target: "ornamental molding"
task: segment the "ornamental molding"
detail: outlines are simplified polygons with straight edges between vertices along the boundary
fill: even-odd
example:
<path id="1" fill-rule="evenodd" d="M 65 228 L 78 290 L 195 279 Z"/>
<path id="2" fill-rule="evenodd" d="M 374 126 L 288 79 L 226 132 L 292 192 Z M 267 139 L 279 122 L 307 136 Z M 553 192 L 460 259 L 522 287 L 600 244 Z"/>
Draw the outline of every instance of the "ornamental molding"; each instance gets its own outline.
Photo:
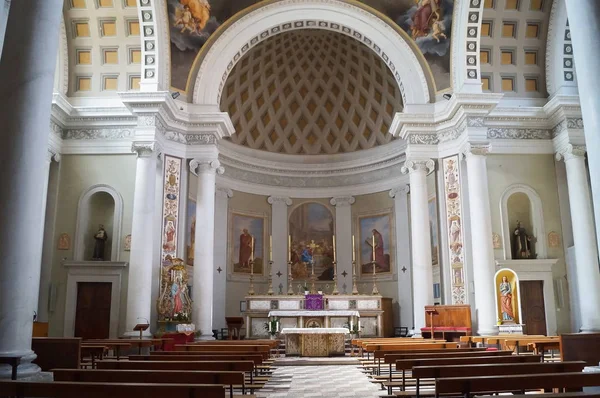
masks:
<path id="1" fill-rule="evenodd" d="M 415 172 L 425 172 L 427 176 L 435 170 L 435 162 L 431 159 L 427 159 L 425 160 L 407 160 L 401 168 L 401 172 L 404 174 L 411 174 Z"/>
<path id="2" fill-rule="evenodd" d="M 462 153 L 466 158 L 468 160 L 470 156 L 484 156 L 489 154 L 492 150 L 492 145 L 488 143 L 467 143 L 463 149 Z"/>
<path id="3" fill-rule="evenodd" d="M 151 157 L 154 153 L 159 151 L 158 143 L 149 141 L 147 142 L 141 141 L 137 141 L 132 143 L 131 151 L 136 154 L 141 158 L 147 158 Z"/>
<path id="4" fill-rule="evenodd" d="M 215 159 L 213 160 L 208 160 L 195 158 L 191 160 L 189 165 L 191 173 L 197 176 L 201 174 L 214 174 L 223 175 L 225 171 L 224 167 L 222 167 L 220 161 Z"/>
<path id="5" fill-rule="evenodd" d="M 548 140 L 552 138 L 552 134 L 550 130 L 542 129 L 535 129 L 513 128 L 489 128 L 487 131 L 487 139 L 508 139 L 531 140 Z"/>
<path id="6" fill-rule="evenodd" d="M 63 130 L 61 137 L 64 140 L 115 140 L 132 139 L 135 135 L 135 129 L 126 126 L 119 128 L 93 129 L 75 129 Z"/>
<path id="7" fill-rule="evenodd" d="M 354 204 L 356 201 L 355 197 L 351 196 L 341 196 L 339 197 L 335 197 L 330 200 L 330 204 L 333 206 L 340 207 L 348 207 Z"/>
<path id="8" fill-rule="evenodd" d="M 583 118 L 579 117 L 573 118 L 567 118 L 562 120 L 551 130 L 551 134 L 552 138 L 555 138 L 561 134 L 570 130 L 584 130 L 584 125 Z"/>
<path id="9" fill-rule="evenodd" d="M 389 194 L 390 198 L 396 199 L 401 197 L 403 196 L 405 197 L 410 191 L 410 187 L 409 185 L 405 185 L 405 186 L 394 188 L 393 189 L 389 191 Z"/>
<path id="10" fill-rule="evenodd" d="M 288 197 L 274 196 L 269 196 L 267 200 L 267 202 L 271 205 L 280 204 L 284 204 L 287 206 L 291 206 L 293 203 L 292 199 Z"/>

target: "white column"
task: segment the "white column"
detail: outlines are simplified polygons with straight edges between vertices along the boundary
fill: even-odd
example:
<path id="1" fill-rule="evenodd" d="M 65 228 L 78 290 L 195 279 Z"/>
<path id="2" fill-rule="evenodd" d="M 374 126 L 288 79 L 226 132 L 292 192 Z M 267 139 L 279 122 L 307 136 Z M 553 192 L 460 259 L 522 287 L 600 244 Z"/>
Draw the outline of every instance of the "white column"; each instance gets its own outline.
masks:
<path id="1" fill-rule="evenodd" d="M 56 62 L 41 62 L 56 59 L 63 0 L 20 0 L 18 6 L 12 6 L 6 29 L 0 65 L 0 120 L 2 124 L 0 154 L 3 166 L 0 175 L 0 203 L 0 217 L 5 227 L 0 230 L 0 251 L 2 258 L 0 266 L 0 355 L 22 355 L 19 377 L 25 377 L 39 372 L 39 367 L 30 363 L 36 357 L 31 348 L 33 312 L 37 306 L 37 296 L 40 280 L 40 261 L 38 252 L 31 249 L 33 245 L 38 245 L 37 237 L 39 233 L 40 221 L 43 217 L 42 202 L 45 175 L 38 170 L 46 158 L 50 117 L 50 108 Z M 10 366 L 0 364 L 0 378 L 10 377 Z M 36 21 L 25 26 L 22 21 Z"/>
<path id="2" fill-rule="evenodd" d="M 198 177 L 198 187 L 196 199 L 196 223 L 193 284 L 192 297 L 193 302 L 192 319 L 197 329 L 201 331 L 200 340 L 213 340 L 213 314 L 214 263 L 215 217 L 215 193 L 216 189 L 215 182 L 217 173 L 222 174 L 224 171 L 217 159 L 193 159 L 190 163 L 190 171 Z"/>
<path id="3" fill-rule="evenodd" d="M 288 244 L 288 207 L 292 205 L 292 200 L 288 197 L 284 197 L 270 196 L 267 200 L 272 207 L 271 222 L 271 231 L 273 242 L 273 268 L 271 271 L 273 279 L 273 289 L 276 293 L 279 292 L 279 285 L 282 284 L 282 294 L 286 294 L 288 287 L 288 255 L 289 251 Z"/>
<path id="4" fill-rule="evenodd" d="M 487 167 L 486 166 L 486 155 L 490 149 L 490 145 L 470 145 L 465 153 L 467 167 L 471 231 L 475 304 L 478 329 L 477 333 L 481 335 L 493 335 L 498 333 L 496 318 L 496 299 L 494 282 L 495 268 L 495 263 L 492 238 L 491 211 L 489 199 Z"/>
<path id="5" fill-rule="evenodd" d="M 426 326 L 424 306 L 434 304 L 433 293 L 433 285 L 431 243 L 429 224 L 428 195 L 426 178 L 428 174 L 432 172 L 435 166 L 433 160 L 421 160 L 417 161 L 407 160 L 402 169 L 403 174 L 409 173 L 411 202 L 410 200 L 411 218 L 412 270 L 414 296 L 413 301 L 413 308 L 415 333 L 420 335 L 421 329 Z"/>
<path id="6" fill-rule="evenodd" d="M 355 202 L 355 198 L 351 196 L 345 196 L 343 197 L 335 197 L 330 200 L 330 204 L 336 207 L 336 222 L 335 226 L 336 244 L 337 278 L 337 286 L 341 295 L 345 291 L 349 294 L 352 290 L 352 220 L 351 207 Z M 343 288 L 345 283 L 346 289 Z"/>
<path id="7" fill-rule="evenodd" d="M 48 304 L 52 265 L 50 256 L 45 263 L 42 261 L 43 257 L 45 236 L 52 240 L 52 231 L 48 234 L 46 234 L 46 212 L 47 204 L 50 169 L 52 161 L 60 162 L 60 155 L 52 151 L 48 150 L 44 171 L 45 178 L 44 193 L 42 197 L 42 212 L 43 216 L 40 221 L 40 233 L 39 256 L 39 261 L 41 265 L 41 271 L 37 311 L 37 320 L 41 322 L 48 322 Z M 52 242 L 47 242 L 47 243 L 52 249 Z"/>
<path id="8" fill-rule="evenodd" d="M 585 161 L 585 147 L 575 147 L 569 144 L 565 150 L 557 154 L 557 158 L 563 158 L 565 162 L 567 175 L 569 198 L 573 231 L 576 266 L 576 274 L 578 290 L 580 318 L 582 322 L 581 332 L 600 332 L 600 313 L 597 308 L 600 301 L 600 275 L 598 259 L 598 250 L 596 245 L 592 203 L 591 204 Z"/>
<path id="9" fill-rule="evenodd" d="M 395 188 L 389 192 L 389 196 L 394 199 L 396 240 L 395 244 L 396 252 L 396 264 L 398 275 L 398 294 L 400 310 L 399 318 L 400 326 L 407 326 L 410 330 L 414 328 L 413 308 L 412 304 L 413 300 L 412 292 L 410 236 L 408 199 L 409 185 Z"/>
<path id="10" fill-rule="evenodd" d="M 213 273 L 214 281 L 213 328 L 219 330 L 227 327 L 225 319 L 226 315 L 226 296 L 227 274 L 227 258 L 228 236 L 228 201 L 234 195 L 231 189 L 219 187 L 216 191 L 215 218 L 215 225 L 214 262 Z"/>
<path id="11" fill-rule="evenodd" d="M 600 250 L 600 177 L 600 149 L 600 98 L 598 94 L 600 90 L 600 81 L 597 77 L 600 66 L 600 56 L 594 55 L 600 53 L 600 9 L 600 2 L 596 0 L 566 0 L 566 7 L 571 31 L 573 49 L 584 127 L 586 146 L 588 150 L 588 164 L 590 175 L 593 176 L 591 180 L 591 187 L 595 212 L 595 224 L 597 244 L 597 250 Z"/>
<path id="12" fill-rule="evenodd" d="M 152 286 L 153 282 L 152 275 L 155 264 L 153 252 L 155 207 L 156 175 L 156 155 L 157 145 L 153 142 L 133 142 L 132 149 L 137 155 L 135 186 L 133 203 L 132 232 L 130 258 L 128 277 L 127 304 L 125 331 L 124 336 L 139 336 L 139 332 L 134 332 L 133 329 L 136 324 L 150 322 L 152 307 Z M 143 333 L 147 336 L 151 335 L 150 328 Z M 121 239 L 121 237 L 113 237 L 113 239 Z"/>

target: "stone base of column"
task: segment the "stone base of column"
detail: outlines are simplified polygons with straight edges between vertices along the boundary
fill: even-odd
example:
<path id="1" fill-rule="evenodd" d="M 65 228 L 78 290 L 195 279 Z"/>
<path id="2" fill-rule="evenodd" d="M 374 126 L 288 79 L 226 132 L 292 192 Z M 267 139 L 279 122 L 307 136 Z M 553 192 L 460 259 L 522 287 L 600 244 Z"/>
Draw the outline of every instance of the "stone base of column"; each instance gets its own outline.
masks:
<path id="1" fill-rule="evenodd" d="M 477 329 L 477 334 L 483 336 L 494 336 L 499 334 L 499 330 L 497 326 L 495 326 L 491 328 L 482 327 Z"/>
<path id="2" fill-rule="evenodd" d="M 29 351 L 25 352 L 0 352 L 0 356 L 10 356 L 21 355 L 21 363 L 17 369 L 17 378 L 20 379 L 31 377 L 41 373 L 41 368 L 37 365 L 31 362 L 37 358 L 37 356 L 33 351 Z M 5 379 L 11 379 L 12 371 L 11 366 L 7 365 L 0 365 L 0 380 Z"/>

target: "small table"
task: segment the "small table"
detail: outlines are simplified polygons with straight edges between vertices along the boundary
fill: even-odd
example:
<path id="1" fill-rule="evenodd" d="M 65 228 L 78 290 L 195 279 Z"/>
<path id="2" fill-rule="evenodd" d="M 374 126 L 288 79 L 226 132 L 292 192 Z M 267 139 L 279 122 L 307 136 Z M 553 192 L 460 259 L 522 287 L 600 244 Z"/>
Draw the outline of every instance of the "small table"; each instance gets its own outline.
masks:
<path id="1" fill-rule="evenodd" d="M 341 356 L 345 355 L 345 335 L 350 333 L 347 328 L 285 328 L 280 332 L 286 337 L 286 356 L 291 355 L 299 355 L 305 357 L 316 357 Z"/>
<path id="2" fill-rule="evenodd" d="M 22 356 L 1 356 L 0 359 L 0 364 L 7 364 L 11 366 L 12 368 L 11 377 L 12 381 L 17 379 L 17 369 L 20 363 L 21 357 Z"/>

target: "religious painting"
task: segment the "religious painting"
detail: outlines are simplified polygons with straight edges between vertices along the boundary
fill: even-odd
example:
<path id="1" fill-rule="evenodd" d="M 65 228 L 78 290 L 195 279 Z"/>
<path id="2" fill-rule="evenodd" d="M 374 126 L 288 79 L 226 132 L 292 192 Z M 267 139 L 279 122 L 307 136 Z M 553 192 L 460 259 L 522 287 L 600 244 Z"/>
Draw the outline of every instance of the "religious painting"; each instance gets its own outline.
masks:
<path id="1" fill-rule="evenodd" d="M 498 325 L 503 324 L 520 324 L 520 303 L 519 280 L 516 274 L 513 270 L 505 268 L 500 270 L 496 273 L 494 278 L 497 300 L 497 321 Z"/>
<path id="2" fill-rule="evenodd" d="M 71 244 L 71 240 L 70 236 L 66 233 L 63 233 L 59 236 L 57 248 L 59 250 L 70 250 Z"/>
<path id="3" fill-rule="evenodd" d="M 380 13 L 389 24 L 404 31 L 414 41 L 424 57 L 434 78 L 438 91 L 447 89 L 451 87 L 450 66 L 450 49 L 454 0 L 363 0 L 357 3 L 375 14 Z M 166 4 L 170 27 L 171 83 L 173 88 L 185 91 L 190 72 L 199 53 L 212 35 L 224 24 L 236 14 L 240 17 L 249 11 L 248 7 L 258 4 L 259 0 L 167 0 Z"/>
<path id="4" fill-rule="evenodd" d="M 429 217 L 430 234 L 431 240 L 431 245 L 432 265 L 436 267 L 439 263 L 439 243 L 438 228 L 437 205 L 437 201 L 435 196 L 430 198 L 428 203 Z"/>
<path id="5" fill-rule="evenodd" d="M 560 247 L 560 237 L 558 233 L 554 231 L 553 231 L 548 234 L 548 246 L 551 248 L 556 248 Z"/>
<path id="6" fill-rule="evenodd" d="M 313 273 L 318 281 L 332 281 L 334 276 L 333 253 L 334 217 L 330 209 L 323 204 L 311 202 L 301 204 L 292 211 L 289 218 L 289 231 L 291 242 L 291 249 L 289 255 L 291 264 L 292 277 L 296 280 L 308 280 Z"/>
<path id="7" fill-rule="evenodd" d="M 186 262 L 189 267 L 194 265 L 195 235 L 196 227 L 196 203 L 192 198 L 188 198 L 187 204 L 186 221 Z"/>
<path id="8" fill-rule="evenodd" d="M 388 274 L 392 272 L 391 265 L 391 251 L 392 235 L 391 231 L 392 217 L 391 212 L 378 215 L 359 217 L 358 222 L 359 229 L 358 248 L 362 275 L 372 275 L 373 271 L 373 263 L 375 263 L 375 270 L 377 274 Z"/>
<path id="9" fill-rule="evenodd" d="M 265 218 L 260 216 L 231 212 L 230 248 L 230 256 L 234 274 L 243 275 L 250 275 L 251 273 L 261 275 L 263 274 L 265 235 Z"/>
<path id="10" fill-rule="evenodd" d="M 131 235 L 126 235 L 124 241 L 124 251 L 131 251 Z"/>

